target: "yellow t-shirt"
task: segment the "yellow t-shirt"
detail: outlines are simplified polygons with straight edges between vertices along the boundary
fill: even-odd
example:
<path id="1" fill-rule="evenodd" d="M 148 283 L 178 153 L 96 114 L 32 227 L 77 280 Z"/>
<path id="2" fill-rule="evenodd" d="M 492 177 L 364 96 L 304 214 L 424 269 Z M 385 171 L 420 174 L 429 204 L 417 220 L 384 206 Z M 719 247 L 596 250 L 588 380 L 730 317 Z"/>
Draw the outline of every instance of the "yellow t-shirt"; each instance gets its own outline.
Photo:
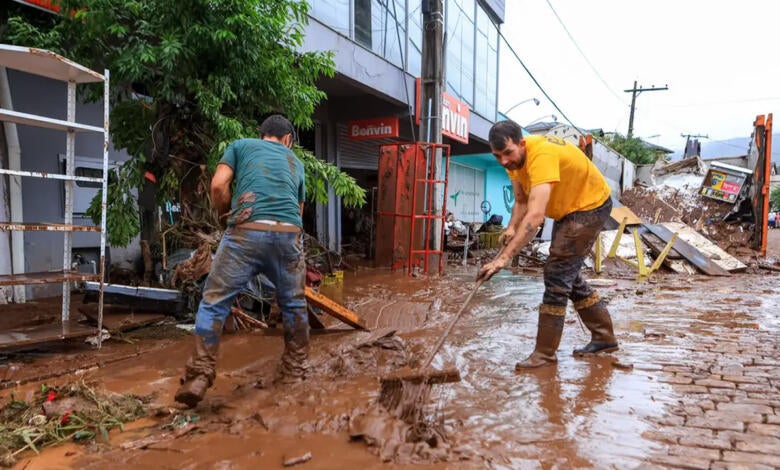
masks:
<path id="1" fill-rule="evenodd" d="M 611 190 L 602 174 L 580 149 L 571 143 L 557 137 L 553 137 L 533 135 L 525 137 L 526 161 L 522 168 L 515 170 L 506 170 L 510 180 L 519 182 L 524 194 L 528 196 L 532 187 L 545 183 L 553 183 L 550 197 L 546 210 L 546 216 L 558 220 L 573 212 L 592 210 L 602 205 L 610 195 Z"/>

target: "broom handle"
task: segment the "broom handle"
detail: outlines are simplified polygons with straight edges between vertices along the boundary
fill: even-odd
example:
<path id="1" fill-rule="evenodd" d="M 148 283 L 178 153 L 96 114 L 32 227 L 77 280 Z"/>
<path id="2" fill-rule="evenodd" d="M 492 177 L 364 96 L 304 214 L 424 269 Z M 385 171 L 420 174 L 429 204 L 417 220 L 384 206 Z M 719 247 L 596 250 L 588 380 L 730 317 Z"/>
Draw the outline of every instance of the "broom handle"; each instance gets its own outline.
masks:
<path id="1" fill-rule="evenodd" d="M 485 281 L 481 279 L 477 281 L 475 286 L 466 299 L 464 303 L 455 315 L 439 339 L 437 343 L 427 358 L 422 367 L 424 369 L 428 368 L 454 326 L 458 321 L 473 297 L 481 285 Z M 498 258 L 504 250 L 505 246 L 502 246 L 495 258 Z"/>

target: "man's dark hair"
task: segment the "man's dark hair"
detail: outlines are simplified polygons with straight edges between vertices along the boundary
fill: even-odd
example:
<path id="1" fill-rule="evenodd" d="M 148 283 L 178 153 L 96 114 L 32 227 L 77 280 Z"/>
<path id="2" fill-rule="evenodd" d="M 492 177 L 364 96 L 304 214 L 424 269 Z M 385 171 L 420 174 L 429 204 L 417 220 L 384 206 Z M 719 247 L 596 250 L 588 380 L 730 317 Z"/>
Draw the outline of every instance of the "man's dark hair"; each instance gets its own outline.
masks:
<path id="1" fill-rule="evenodd" d="M 509 138 L 516 144 L 522 140 L 522 127 L 512 120 L 505 120 L 494 123 L 489 132 L 489 144 L 496 150 L 503 150 L 506 145 L 506 139 Z"/>
<path id="2" fill-rule="evenodd" d="M 276 115 L 272 115 L 265 119 L 260 126 L 259 131 L 261 137 L 273 137 L 280 139 L 287 134 L 291 134 L 295 142 L 295 129 L 291 122 L 283 116 L 278 114 Z"/>

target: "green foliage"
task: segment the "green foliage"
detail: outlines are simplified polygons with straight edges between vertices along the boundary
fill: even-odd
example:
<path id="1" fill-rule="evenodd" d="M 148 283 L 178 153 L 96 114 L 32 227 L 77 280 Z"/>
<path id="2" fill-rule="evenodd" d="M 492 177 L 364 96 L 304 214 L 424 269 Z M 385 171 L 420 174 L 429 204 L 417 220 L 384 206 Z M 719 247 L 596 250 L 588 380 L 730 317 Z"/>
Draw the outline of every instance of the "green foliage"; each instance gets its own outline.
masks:
<path id="1" fill-rule="evenodd" d="M 132 193 L 133 188 L 140 185 L 139 166 L 132 159 L 116 170 L 109 170 L 114 174 L 109 179 L 107 195 L 107 215 L 106 226 L 108 243 L 112 246 L 122 247 L 127 246 L 130 242 L 140 231 L 138 212 L 137 197 Z M 86 214 L 99 226 L 101 222 L 102 188 L 91 202 Z"/>
<path id="2" fill-rule="evenodd" d="M 28 46 L 47 48 L 98 71 L 108 68 L 111 73 L 111 130 L 114 147 L 124 149 L 157 177 L 164 180 L 159 199 L 177 198 L 186 207 L 189 198 L 203 198 L 201 172 L 191 170 L 200 166 L 213 169 L 228 144 L 238 138 L 256 136 L 259 121 L 270 113 L 284 113 L 297 127 L 310 128 L 315 107 L 326 95 L 315 86 L 318 77 L 334 75 L 332 52 L 299 52 L 308 18 L 308 3 L 302 0 L 59 0 L 62 10 L 73 14 L 48 15 L 43 19 L 31 13 L 9 19 L 1 41 Z M 363 204 L 364 194 L 351 178 L 310 155 L 301 156 L 306 167 L 310 194 L 322 201 L 323 189 L 328 183 L 350 204 Z M 141 178 L 126 182 L 121 179 L 114 186 L 116 201 L 122 203 L 121 210 L 109 205 L 109 233 L 119 230 L 123 236 L 111 236 L 116 241 L 124 241 L 139 225 L 129 223 L 128 216 L 134 209 L 124 200 L 130 188 L 141 184 Z M 89 86 L 82 91 L 86 99 L 102 99 L 101 87 Z"/>
<path id="3" fill-rule="evenodd" d="M 341 197 L 343 204 L 347 207 L 359 207 L 366 203 L 366 194 L 364 189 L 358 186 L 354 178 L 342 172 L 336 167 L 317 158 L 310 152 L 297 145 L 293 150 L 304 165 L 307 184 L 307 199 L 314 202 L 324 203 L 328 202 L 328 184 L 332 187 L 336 195 Z"/>
<path id="4" fill-rule="evenodd" d="M 614 134 L 604 138 L 603 143 L 622 155 L 630 161 L 636 164 L 651 164 L 656 162 L 656 156 L 652 149 L 645 147 L 641 139 L 634 137 L 628 137 L 618 134 Z"/>
<path id="5" fill-rule="evenodd" d="M 780 185 L 771 190 L 770 195 L 770 204 L 771 210 L 780 211 Z"/>

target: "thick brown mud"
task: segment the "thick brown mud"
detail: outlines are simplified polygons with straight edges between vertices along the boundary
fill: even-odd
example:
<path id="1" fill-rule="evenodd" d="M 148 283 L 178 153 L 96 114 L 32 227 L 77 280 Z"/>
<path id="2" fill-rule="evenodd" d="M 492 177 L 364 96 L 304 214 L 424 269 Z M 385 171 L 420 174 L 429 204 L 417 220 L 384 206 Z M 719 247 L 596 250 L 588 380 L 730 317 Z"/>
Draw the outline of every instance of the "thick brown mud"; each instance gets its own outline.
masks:
<path id="1" fill-rule="evenodd" d="M 404 366 L 417 367 L 473 287 L 474 268 L 457 268 L 442 278 L 414 278 L 372 269 L 346 274 L 343 285 L 323 287 L 323 293 L 361 313 L 375 333 L 359 333 L 325 318 L 332 331 L 312 335 L 311 374 L 305 383 L 284 386 L 270 383 L 283 347 L 280 332 L 271 331 L 224 335 L 218 362 L 218 378 L 203 403 L 193 410 L 180 410 L 171 399 L 192 346 L 190 337 L 166 340 L 145 339 L 133 344 L 107 344 L 103 352 L 59 350 L 59 354 L 23 358 L 31 369 L 72 367 L 74 357 L 96 364 L 78 373 L 112 391 L 145 395 L 154 392 L 157 414 L 110 436 L 112 441 L 89 447 L 68 445 L 23 455 L 17 468 L 105 468 L 108 462 L 115 468 L 281 468 L 284 461 L 310 453 L 313 457 L 300 468 L 397 468 L 425 462 L 436 468 L 635 468 L 669 452 L 670 443 L 659 437 L 686 396 L 672 377 L 675 370 L 713 370 L 715 360 L 718 368 L 760 364 L 777 351 L 780 321 L 780 276 L 740 275 L 724 278 L 669 276 L 642 283 L 626 280 L 599 282 L 597 289 L 608 300 L 621 350 L 617 353 L 578 360 L 570 352 L 590 340 L 570 306 L 556 366 L 516 374 L 513 365 L 532 351 L 536 333 L 536 316 L 543 289 L 540 277 L 502 273 L 482 286 L 432 365 L 437 368 L 457 366 L 463 379 L 460 383 L 434 386 L 427 413 L 442 435 L 427 446 L 404 442 L 403 430 L 373 404 L 379 391 L 378 377 Z M 0 401 L 7 400 L 12 390 L 18 397 L 39 384 L 0 391 Z M 142 448 L 133 443 L 152 435 L 160 440 Z M 47 381 L 51 382 L 74 380 L 74 373 Z M 724 348 L 732 353 L 713 356 Z"/>

